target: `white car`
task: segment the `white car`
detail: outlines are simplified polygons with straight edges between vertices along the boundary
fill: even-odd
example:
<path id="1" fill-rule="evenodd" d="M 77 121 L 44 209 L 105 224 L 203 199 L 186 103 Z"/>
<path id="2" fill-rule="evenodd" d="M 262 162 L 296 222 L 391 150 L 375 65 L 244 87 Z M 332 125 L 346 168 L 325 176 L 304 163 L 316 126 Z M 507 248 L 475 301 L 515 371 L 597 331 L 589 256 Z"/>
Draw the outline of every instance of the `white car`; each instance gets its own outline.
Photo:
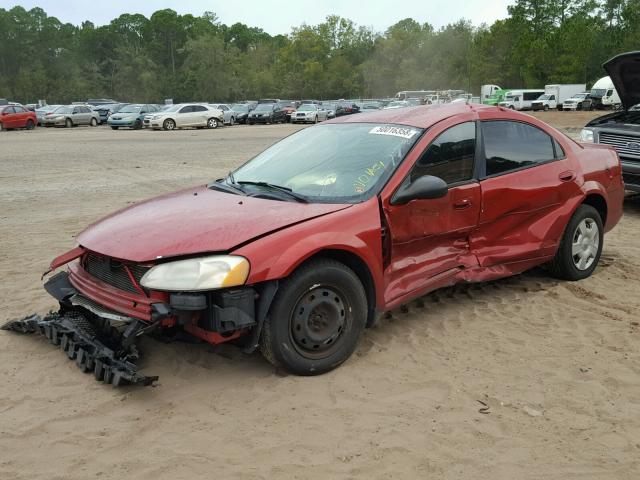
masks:
<path id="1" fill-rule="evenodd" d="M 382 109 L 395 109 L 409 107 L 412 105 L 407 101 L 393 101 L 388 104 Z"/>
<path id="2" fill-rule="evenodd" d="M 145 125 L 153 129 L 172 130 L 179 128 L 187 128 L 191 127 L 198 128 L 216 128 L 224 124 L 224 116 L 222 111 L 208 105 L 183 103 L 175 105 L 167 109 L 149 117 L 144 118 Z"/>
<path id="3" fill-rule="evenodd" d="M 291 123 L 318 123 L 318 121 L 323 121 L 328 119 L 329 112 L 322 107 L 312 103 L 300 105 L 296 111 L 292 112 L 291 117 Z"/>
<path id="4" fill-rule="evenodd" d="M 591 110 L 591 102 L 588 97 L 589 97 L 589 93 L 585 92 L 583 93 L 579 93 L 570 98 L 565 100 L 562 105 L 563 110 Z"/>
<path id="5" fill-rule="evenodd" d="M 236 114 L 233 110 L 230 105 L 224 104 L 209 104 L 209 106 L 221 110 L 223 113 L 223 120 L 224 124 L 232 126 L 236 124 Z"/>

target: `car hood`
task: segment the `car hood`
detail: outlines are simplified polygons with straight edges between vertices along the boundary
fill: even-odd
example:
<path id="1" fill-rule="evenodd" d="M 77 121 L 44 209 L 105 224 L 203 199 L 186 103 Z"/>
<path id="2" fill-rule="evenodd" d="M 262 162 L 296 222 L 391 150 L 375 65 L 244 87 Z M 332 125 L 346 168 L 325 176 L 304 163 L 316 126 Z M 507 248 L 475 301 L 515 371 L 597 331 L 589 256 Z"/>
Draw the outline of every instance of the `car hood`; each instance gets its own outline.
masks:
<path id="1" fill-rule="evenodd" d="M 237 195 L 213 190 L 200 186 L 150 199 L 112 214 L 92 225 L 78 235 L 78 243 L 86 249 L 114 258 L 136 262 L 145 262 L 167 257 L 174 257 L 212 252 L 227 252 L 242 244 L 280 229 L 346 208 L 351 205 L 337 204 L 297 203 Z"/>
<path id="2" fill-rule="evenodd" d="M 635 52 L 629 52 L 621 54 L 609 60 L 602 66 L 609 75 L 620 98 L 625 111 L 640 102 L 640 51 Z"/>

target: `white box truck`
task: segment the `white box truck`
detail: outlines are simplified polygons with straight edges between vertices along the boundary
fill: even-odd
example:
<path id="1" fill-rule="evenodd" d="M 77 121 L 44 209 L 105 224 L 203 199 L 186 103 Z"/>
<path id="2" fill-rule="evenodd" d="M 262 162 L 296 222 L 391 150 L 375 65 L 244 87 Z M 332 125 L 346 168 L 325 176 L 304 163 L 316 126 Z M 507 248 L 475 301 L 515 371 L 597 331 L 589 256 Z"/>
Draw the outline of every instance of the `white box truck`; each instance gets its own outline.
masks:
<path id="1" fill-rule="evenodd" d="M 532 102 L 532 110 L 544 110 L 555 109 L 562 110 L 562 105 L 565 100 L 574 96 L 575 94 L 585 92 L 586 88 L 586 84 L 552 84 L 545 86 L 545 90 L 543 95 L 539 97 L 536 101 Z"/>

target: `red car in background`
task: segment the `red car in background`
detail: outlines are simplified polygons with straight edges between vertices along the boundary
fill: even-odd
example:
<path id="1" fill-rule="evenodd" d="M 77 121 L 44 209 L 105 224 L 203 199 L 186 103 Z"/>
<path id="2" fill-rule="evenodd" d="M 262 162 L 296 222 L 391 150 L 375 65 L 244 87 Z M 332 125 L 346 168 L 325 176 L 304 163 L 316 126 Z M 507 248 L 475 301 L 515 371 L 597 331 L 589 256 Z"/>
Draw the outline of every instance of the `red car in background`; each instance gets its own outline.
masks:
<path id="1" fill-rule="evenodd" d="M 60 303 L 60 311 L 42 319 L 36 316 L 10 323 L 5 328 L 45 333 L 85 370 L 93 370 L 98 379 L 111 383 L 148 383 L 156 377 L 142 377 L 134 369 L 126 347 L 147 331 L 185 332 L 212 344 L 244 339 L 246 352 L 259 348 L 270 362 L 298 375 L 320 374 L 338 366 L 351 355 L 364 328 L 373 324 L 380 314 L 431 291 L 461 282 L 477 282 L 503 278 L 546 263 L 552 275 L 568 280 L 580 280 L 592 274 L 600 259 L 605 233 L 614 227 L 622 217 L 624 189 L 618 155 L 609 147 L 579 144 L 550 126 L 530 116 L 497 107 L 451 104 L 379 111 L 343 117 L 298 132 L 278 142 L 224 178 L 197 187 L 151 199 L 115 213 L 89 227 L 77 237 L 79 246 L 52 261 L 51 270 L 68 263 L 68 271 L 57 273 L 44 286 Z M 120 332 L 120 343 L 109 356 L 93 336 L 106 329 L 110 345 L 114 345 L 114 331 Z"/>
<path id="2" fill-rule="evenodd" d="M 0 106 L 0 131 L 4 130 L 22 128 L 30 130 L 36 127 L 37 121 L 37 117 L 34 111 L 31 111 L 21 105 L 6 105 L 4 106 Z"/>

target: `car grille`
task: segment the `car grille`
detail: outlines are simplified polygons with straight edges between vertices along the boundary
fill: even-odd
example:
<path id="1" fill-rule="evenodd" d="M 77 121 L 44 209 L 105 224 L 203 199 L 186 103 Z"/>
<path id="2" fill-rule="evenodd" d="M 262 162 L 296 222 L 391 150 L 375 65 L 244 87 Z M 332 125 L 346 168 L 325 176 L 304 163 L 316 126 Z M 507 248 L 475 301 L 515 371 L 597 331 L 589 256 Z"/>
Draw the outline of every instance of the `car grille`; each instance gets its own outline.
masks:
<path id="1" fill-rule="evenodd" d="M 139 293 L 139 291 L 132 282 L 127 272 L 127 268 L 130 272 L 138 285 L 141 277 L 151 268 L 133 264 L 125 264 L 113 259 L 92 254 L 88 254 L 84 262 L 84 269 L 92 276 L 118 289 L 133 293 Z"/>
<path id="2" fill-rule="evenodd" d="M 621 155 L 629 155 L 635 157 L 640 157 L 640 137 L 633 136 L 608 132 L 600 132 L 599 137 L 599 143 L 613 146 Z"/>

